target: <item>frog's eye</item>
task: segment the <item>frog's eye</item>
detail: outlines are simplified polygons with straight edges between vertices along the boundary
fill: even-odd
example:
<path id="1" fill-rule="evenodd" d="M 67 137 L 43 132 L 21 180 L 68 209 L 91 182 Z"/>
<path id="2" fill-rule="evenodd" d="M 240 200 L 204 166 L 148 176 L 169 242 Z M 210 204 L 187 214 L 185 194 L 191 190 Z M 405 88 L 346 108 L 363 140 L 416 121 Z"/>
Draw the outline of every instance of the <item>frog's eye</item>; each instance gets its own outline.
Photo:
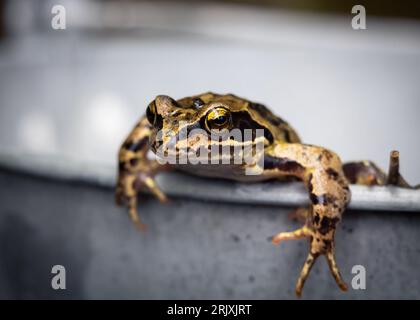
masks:
<path id="1" fill-rule="evenodd" d="M 206 121 L 206 126 L 208 130 L 218 129 L 219 130 L 224 129 L 229 127 L 231 122 L 231 116 L 229 110 L 224 107 L 218 107 L 214 109 L 213 109 L 207 114 Z"/>
<path id="2" fill-rule="evenodd" d="M 154 101 L 148 105 L 146 112 L 146 116 L 150 124 L 153 125 L 156 123 L 157 114 L 156 113 L 156 106 L 154 102 Z"/>

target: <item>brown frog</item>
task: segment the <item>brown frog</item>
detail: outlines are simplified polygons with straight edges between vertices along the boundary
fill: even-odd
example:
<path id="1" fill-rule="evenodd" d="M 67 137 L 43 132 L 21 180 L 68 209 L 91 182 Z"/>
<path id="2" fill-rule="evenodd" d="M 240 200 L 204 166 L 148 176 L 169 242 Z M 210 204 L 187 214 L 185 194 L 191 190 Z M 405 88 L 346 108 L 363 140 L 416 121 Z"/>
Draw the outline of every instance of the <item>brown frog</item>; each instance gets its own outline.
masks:
<path id="1" fill-rule="evenodd" d="M 197 175 L 223 178 L 247 182 L 273 179 L 286 180 L 296 179 L 302 181 L 306 187 L 311 204 L 308 208 L 302 208 L 296 211 L 296 215 L 304 221 L 303 227 L 291 232 L 282 232 L 271 238 L 274 245 L 286 240 L 305 238 L 309 241 L 309 252 L 296 284 L 296 295 L 301 296 L 303 286 L 316 259 L 323 254 L 326 258 L 331 272 L 340 289 L 347 290 L 347 285 L 343 280 L 336 262 L 334 237 L 337 226 L 351 198 L 349 183 L 356 183 L 370 185 L 382 185 L 387 183 L 389 179 L 376 165 L 367 161 L 351 163 L 344 165 L 335 153 L 325 148 L 302 143 L 294 129 L 284 120 L 276 116 L 262 104 L 252 102 L 231 94 L 222 95 L 210 92 L 177 100 L 163 95 L 158 96 L 147 107 L 146 116 L 142 117 L 120 148 L 119 155 L 119 173 L 116 191 L 116 200 L 118 204 L 125 203 L 128 207 L 130 216 L 137 227 L 143 230 L 144 226 L 137 213 L 137 192 L 146 188 L 164 203 L 168 199 L 155 183 L 154 176 L 159 172 L 172 169 L 182 170 Z M 406 183 L 399 174 L 397 169 L 394 173 L 394 184 L 405 186 Z M 147 156 L 149 149 L 159 156 L 151 161 Z M 207 160 L 192 164 L 188 159 Z M 236 130 L 237 135 L 228 135 L 232 130 Z M 398 155 L 394 154 L 394 164 L 398 159 Z M 166 163 L 158 160 L 166 157 Z M 245 131 L 251 131 L 247 138 Z M 218 152 L 221 148 L 228 152 Z"/>

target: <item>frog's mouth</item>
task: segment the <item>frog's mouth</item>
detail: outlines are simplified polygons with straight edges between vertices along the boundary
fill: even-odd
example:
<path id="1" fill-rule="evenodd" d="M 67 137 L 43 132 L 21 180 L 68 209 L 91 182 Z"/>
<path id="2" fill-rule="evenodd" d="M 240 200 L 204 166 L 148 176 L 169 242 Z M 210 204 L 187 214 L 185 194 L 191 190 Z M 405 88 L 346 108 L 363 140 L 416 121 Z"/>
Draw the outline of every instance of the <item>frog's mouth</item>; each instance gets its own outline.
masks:
<path id="1" fill-rule="evenodd" d="M 238 165 L 249 164 L 250 161 L 255 162 L 255 158 L 259 158 L 264 153 L 264 148 L 263 137 L 260 144 L 255 141 L 249 141 L 235 145 L 227 143 L 221 143 L 218 141 L 211 141 L 211 140 L 204 144 L 195 144 L 190 145 L 185 140 L 181 145 L 176 144 L 176 137 L 172 137 L 169 142 L 165 143 L 162 141 L 157 140 L 153 143 L 151 148 L 159 162 L 180 165 L 196 165 L 198 164 L 211 165 L 209 164 L 218 165 L 224 164 L 229 165 Z"/>

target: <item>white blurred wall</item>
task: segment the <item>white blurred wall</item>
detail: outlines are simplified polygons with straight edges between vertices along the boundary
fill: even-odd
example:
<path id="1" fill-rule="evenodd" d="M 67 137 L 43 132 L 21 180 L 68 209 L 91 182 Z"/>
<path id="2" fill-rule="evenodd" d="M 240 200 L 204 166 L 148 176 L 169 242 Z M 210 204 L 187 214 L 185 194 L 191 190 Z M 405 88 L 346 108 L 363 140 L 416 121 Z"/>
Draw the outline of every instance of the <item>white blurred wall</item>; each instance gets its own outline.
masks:
<path id="1" fill-rule="evenodd" d="M 220 4 L 185 4 L 142 2 L 136 4 L 123 2 L 117 5 L 93 1 L 68 1 L 61 1 L 67 11 L 67 29 L 63 31 L 51 30 L 50 25 L 52 1 L 12 1 L 8 3 L 9 37 L 0 42 L 0 150 L 12 150 L 69 155 L 95 161 L 114 162 L 119 144 L 143 112 L 148 102 L 158 94 L 167 94 L 177 98 L 206 91 L 229 92 L 264 103 L 292 124 L 306 142 L 325 146 L 338 152 L 344 160 L 371 159 L 386 168 L 390 149 L 397 149 L 401 151 L 402 172 L 411 183 L 420 183 L 419 121 L 420 117 L 420 23 L 407 20 L 390 20 L 367 16 L 367 30 L 354 31 L 351 27 L 351 15 L 343 16 L 312 15 Z"/>

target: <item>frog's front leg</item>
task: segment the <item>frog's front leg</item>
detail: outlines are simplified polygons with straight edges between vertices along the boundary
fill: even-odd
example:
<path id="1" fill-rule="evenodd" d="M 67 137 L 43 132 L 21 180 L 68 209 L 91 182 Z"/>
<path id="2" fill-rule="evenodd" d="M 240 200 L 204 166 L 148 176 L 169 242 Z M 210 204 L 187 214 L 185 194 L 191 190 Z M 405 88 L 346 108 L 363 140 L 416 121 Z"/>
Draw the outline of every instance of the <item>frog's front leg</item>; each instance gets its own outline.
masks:
<path id="1" fill-rule="evenodd" d="M 320 147 L 298 144 L 280 144 L 266 152 L 264 159 L 264 174 L 270 177 L 294 176 L 303 181 L 308 190 L 311 204 L 306 213 L 306 220 L 303 227 L 292 232 L 282 232 L 273 237 L 273 243 L 277 244 L 284 240 L 307 238 L 310 242 L 310 247 L 308 255 L 296 285 L 296 294 L 300 297 L 305 282 L 314 263 L 320 255 L 325 255 L 331 272 L 340 288 L 346 291 L 347 287 L 341 276 L 336 263 L 334 251 L 334 238 L 336 227 L 350 199 L 350 193 L 347 180 L 344 175 L 341 162 L 338 156 L 332 152 Z"/>
<path id="2" fill-rule="evenodd" d="M 154 177 L 157 173 L 168 169 L 168 167 L 160 165 L 156 160 L 151 160 L 146 157 L 149 150 L 149 139 L 151 134 L 150 125 L 146 117 L 143 117 L 129 135 L 120 148 L 119 153 L 119 162 L 118 177 L 116 191 L 116 203 L 119 205 L 125 204 L 128 208 L 131 219 L 139 229 L 145 229 L 145 225 L 141 221 L 138 215 L 137 208 L 137 193 L 141 190 L 147 189 L 157 197 L 162 203 L 167 201 L 166 195 L 160 189 L 156 183 Z"/>

